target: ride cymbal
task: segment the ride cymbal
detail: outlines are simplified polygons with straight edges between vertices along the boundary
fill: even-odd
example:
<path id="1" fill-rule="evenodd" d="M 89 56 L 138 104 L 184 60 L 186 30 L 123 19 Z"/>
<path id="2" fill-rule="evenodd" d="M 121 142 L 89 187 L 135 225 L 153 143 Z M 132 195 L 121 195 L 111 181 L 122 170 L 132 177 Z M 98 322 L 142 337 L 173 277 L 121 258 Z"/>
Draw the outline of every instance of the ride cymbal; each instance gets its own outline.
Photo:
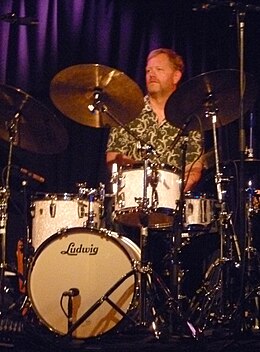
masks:
<path id="1" fill-rule="evenodd" d="M 67 147 L 68 141 L 68 136 L 66 130 L 53 113 L 47 108 L 31 96 L 20 89 L 6 85 L 0 85 L 0 138 L 6 141 L 10 141 L 11 136 L 14 145 L 32 152 L 42 154 L 55 154 L 61 152 Z"/>
<path id="2" fill-rule="evenodd" d="M 122 72 L 115 69 L 97 64 L 81 64 L 66 68 L 60 72 L 53 78 L 50 88 L 50 96 L 55 106 L 66 116 L 83 125 L 94 127 L 106 127 L 117 126 L 120 124 L 126 124 L 136 118 L 142 110 L 144 104 L 143 99 L 143 93 L 137 84 Z"/>
<path id="3" fill-rule="evenodd" d="M 165 107 L 165 114 L 168 121 L 177 127 L 182 128 L 186 125 L 187 130 L 209 130 L 213 128 L 211 114 L 207 115 L 207 111 L 216 111 L 217 120 L 216 127 L 220 127 L 228 124 L 239 118 L 240 114 L 240 71 L 232 69 L 213 71 L 199 75 L 182 84 L 169 98 Z M 257 86 L 256 82 L 251 75 L 245 73 L 245 86 L 243 103 L 244 113 L 252 108 L 256 99 L 257 91 Z M 199 117 L 201 125 L 198 120 Z"/>

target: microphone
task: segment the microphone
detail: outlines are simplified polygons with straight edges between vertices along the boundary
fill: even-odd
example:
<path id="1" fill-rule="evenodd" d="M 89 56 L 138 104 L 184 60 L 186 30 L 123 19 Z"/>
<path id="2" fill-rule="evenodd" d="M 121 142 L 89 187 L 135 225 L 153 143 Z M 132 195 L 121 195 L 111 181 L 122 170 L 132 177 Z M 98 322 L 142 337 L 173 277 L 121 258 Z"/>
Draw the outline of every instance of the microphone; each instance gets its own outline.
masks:
<path id="1" fill-rule="evenodd" d="M 11 24 L 26 25 L 35 25 L 39 24 L 39 23 L 38 19 L 31 17 L 19 17 L 14 13 L 6 13 L 8 14 L 0 15 L 0 20 L 11 23 Z"/>
<path id="2" fill-rule="evenodd" d="M 80 292 L 78 288 L 72 288 L 67 291 L 64 291 L 62 294 L 62 296 L 74 297 L 79 295 L 79 291 Z"/>
<path id="3" fill-rule="evenodd" d="M 37 174 L 32 172 L 29 170 L 25 168 L 20 168 L 20 172 L 30 178 L 31 178 L 36 181 L 40 183 L 44 183 L 45 182 L 45 178 Z"/>

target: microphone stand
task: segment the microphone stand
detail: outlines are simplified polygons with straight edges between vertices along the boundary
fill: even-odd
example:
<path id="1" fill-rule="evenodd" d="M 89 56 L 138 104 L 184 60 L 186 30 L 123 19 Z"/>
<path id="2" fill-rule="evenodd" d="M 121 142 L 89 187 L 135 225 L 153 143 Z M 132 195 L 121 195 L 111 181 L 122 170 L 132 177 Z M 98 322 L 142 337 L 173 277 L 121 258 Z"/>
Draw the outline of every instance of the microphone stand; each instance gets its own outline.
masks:
<path id="1" fill-rule="evenodd" d="M 0 230 L 1 251 L 0 274 L 0 307 L 4 307 L 5 295 L 5 272 L 7 268 L 6 251 L 6 238 L 7 234 L 8 212 L 8 207 L 10 196 L 10 188 L 9 184 L 10 178 L 11 165 L 13 150 L 13 144 L 15 137 L 20 111 L 18 111 L 8 127 L 9 131 L 9 150 L 8 157 L 7 170 L 5 182 L 5 187 L 1 191 L 1 198 Z M 0 316 L 2 313 L 0 309 Z"/>
<path id="2" fill-rule="evenodd" d="M 5 272 L 7 268 L 6 251 L 6 237 L 7 233 L 8 213 L 8 207 L 10 196 L 10 178 L 12 159 L 14 142 L 17 136 L 18 132 L 18 127 L 22 110 L 26 102 L 28 97 L 26 96 L 21 103 L 19 108 L 11 121 L 7 124 L 7 128 L 9 133 L 9 149 L 8 156 L 6 177 L 5 182 L 5 186 L 1 192 L 2 192 L 3 201 L 1 198 L 0 219 L 0 240 L 1 244 L 0 271 L 0 315 L 2 314 L 1 309 L 4 305 L 5 295 Z"/>

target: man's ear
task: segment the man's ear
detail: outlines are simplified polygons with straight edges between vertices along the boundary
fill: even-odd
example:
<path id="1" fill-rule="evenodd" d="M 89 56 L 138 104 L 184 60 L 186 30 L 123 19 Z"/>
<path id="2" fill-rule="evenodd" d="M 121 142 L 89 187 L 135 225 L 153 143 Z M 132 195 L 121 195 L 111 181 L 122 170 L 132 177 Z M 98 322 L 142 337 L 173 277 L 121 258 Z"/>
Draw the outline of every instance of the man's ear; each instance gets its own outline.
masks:
<path id="1" fill-rule="evenodd" d="M 182 77 L 182 75 L 181 71 L 177 70 L 174 72 L 173 78 L 173 82 L 176 86 L 178 84 Z"/>

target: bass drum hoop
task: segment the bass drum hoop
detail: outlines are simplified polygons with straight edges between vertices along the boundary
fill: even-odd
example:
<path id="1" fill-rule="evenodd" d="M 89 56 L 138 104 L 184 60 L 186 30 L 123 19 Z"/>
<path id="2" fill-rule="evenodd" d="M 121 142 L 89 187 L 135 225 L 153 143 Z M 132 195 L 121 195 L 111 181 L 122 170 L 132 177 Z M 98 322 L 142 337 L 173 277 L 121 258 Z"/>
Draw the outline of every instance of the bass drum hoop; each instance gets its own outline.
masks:
<path id="1" fill-rule="evenodd" d="M 138 274 L 133 269 L 134 261 L 139 261 L 141 256 L 140 248 L 128 238 L 109 231 L 90 228 L 74 227 L 53 235 L 39 246 L 29 267 L 27 289 L 32 308 L 40 322 L 52 332 L 64 336 L 68 330 L 68 321 L 60 306 L 60 301 L 62 293 L 74 287 L 79 289 L 80 295 L 74 298 L 78 316 L 73 317 L 73 324 L 114 285 L 128 273 L 133 272 L 116 289 L 109 298 L 116 304 L 125 315 L 135 308 L 136 296 L 136 291 L 138 283 Z M 73 333 L 71 337 L 83 339 L 100 336 L 112 330 L 123 322 L 123 316 L 105 300 L 97 310 L 90 316 Z M 59 265 L 54 255 L 65 249 L 78 234 L 81 240 L 86 236 L 91 243 L 96 243 L 102 256 L 98 258 L 96 263 L 91 262 L 95 255 L 85 257 L 83 261 L 79 261 L 80 267 L 73 267 L 78 270 L 74 272 L 71 268 L 71 257 L 77 258 L 79 256 L 69 256 L 67 265 Z M 83 268 L 88 276 L 90 280 L 84 276 Z M 103 263 L 104 259 L 112 263 Z M 51 271 L 45 266 L 52 266 Z M 64 305 L 65 310 L 67 306 L 67 300 Z M 116 253 L 121 258 L 115 258 Z M 56 253 L 52 253 L 56 246 Z M 64 240 L 64 245 L 60 245 Z M 98 274 L 98 279 L 94 274 Z"/>

